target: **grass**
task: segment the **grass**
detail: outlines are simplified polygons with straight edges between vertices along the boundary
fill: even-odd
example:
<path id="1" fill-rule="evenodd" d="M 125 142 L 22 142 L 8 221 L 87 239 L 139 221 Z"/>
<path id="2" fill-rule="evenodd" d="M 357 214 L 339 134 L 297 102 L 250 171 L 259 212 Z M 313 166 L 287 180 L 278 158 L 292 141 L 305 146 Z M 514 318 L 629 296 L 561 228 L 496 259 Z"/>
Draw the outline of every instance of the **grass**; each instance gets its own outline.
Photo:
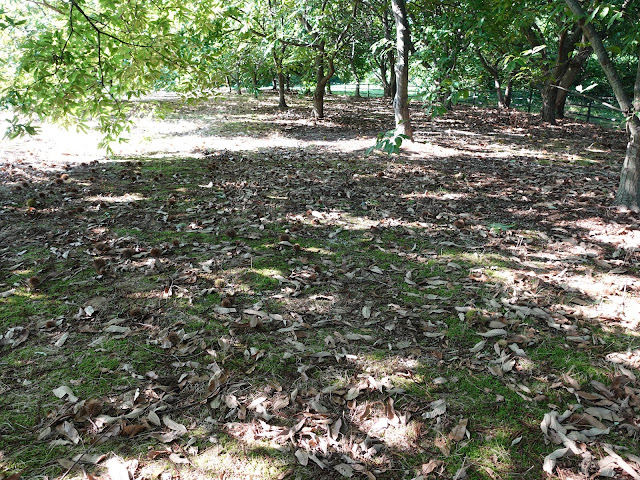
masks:
<path id="1" fill-rule="evenodd" d="M 464 464 L 471 478 L 540 478 L 542 460 L 555 446 L 545 444 L 539 422 L 552 408 L 561 412 L 577 403 L 563 376 L 568 373 L 589 393 L 593 379 L 609 387 L 620 371 L 604 360 L 609 352 L 638 349 L 640 342 L 622 323 L 603 327 L 572 310 L 570 299 L 581 298 L 588 313 L 602 306 L 579 291 L 567 291 L 562 283 L 586 265 L 597 268 L 592 255 L 579 264 L 547 259 L 573 255 L 574 244 L 563 243 L 557 229 L 569 230 L 584 206 L 558 202 L 557 221 L 532 205 L 527 213 L 509 219 L 510 210 L 494 205 L 499 195 L 481 196 L 502 160 L 464 160 L 430 156 L 363 157 L 357 152 L 331 154 L 308 145 L 297 149 L 223 151 L 158 158 L 125 155 L 99 165 L 99 179 L 90 182 L 95 166 L 71 168 L 67 185 L 51 188 L 45 205 L 32 217 L 24 210 L 6 210 L 28 244 L 6 250 L 0 268 L 7 271 L 0 292 L 16 287 L 15 292 L 0 299 L 0 336 L 19 325 L 30 332 L 23 345 L 0 345 L 0 478 L 23 470 L 25 477 L 59 476 L 65 471 L 56 460 L 73 457 L 82 448 L 138 460 L 150 479 L 175 470 L 189 477 L 340 478 L 334 466 L 346 462 L 381 479 L 415 478 L 432 458 L 443 461 L 443 478 L 451 478 Z M 102 414 L 146 429 L 130 438 L 118 433 L 92 447 L 91 440 L 102 433 L 98 413 L 83 421 L 76 414 L 80 406 L 51 393 L 62 384 L 71 388 L 80 401 L 100 400 Z M 151 411 L 185 425 L 188 433 L 163 444 L 157 436 L 172 432 L 167 422 L 155 425 Z M 449 435 L 460 418 L 469 418 L 469 435 L 458 441 L 448 440 L 448 456 L 434 442 Z M 66 438 L 54 429 L 64 420 L 75 424 L 84 447 L 53 444 Z M 504 162 L 506 183 L 528 178 L 532 170 L 527 162 Z M 153 460 L 145 457 L 147 451 L 167 448 L 187 455 L 192 464 L 174 465 L 166 456 Z M 542 309 L 575 330 L 552 329 L 545 319 L 512 307 Z M 329 468 L 322 470 L 312 461 L 303 467 L 293 454 L 298 449 L 312 453 Z M 393 417 L 388 401 L 393 398 L 395 415 L 408 421 L 374 430 L 375 422 Z M 248 122 L 238 118 L 215 130 L 235 135 Z M 282 126 L 250 124 L 245 140 Z M 507 335 L 482 338 L 492 322 L 503 322 Z M 632 445 L 624 432 L 611 425 L 610 443 Z M 235 106 L 254 116 L 261 104 L 239 99 Z M 441 398 L 448 410 L 432 419 L 423 416 Z M 31 291 L 25 281 L 35 273 L 47 280 Z M 572 331 L 592 337 L 580 345 L 565 338 Z M 95 257 L 107 258 L 107 268 L 99 273 L 92 264 Z M 461 194 L 476 181 L 482 184 L 470 200 Z M 566 138 L 549 139 L 550 148 L 565 150 Z M 54 435 L 42 442 L 34 439 L 50 424 Z M 607 180 L 598 162 L 585 167 Z M 579 240 L 595 251 L 591 232 Z M 346 132 L 360 120 L 352 118 L 339 126 Z M 526 357 L 516 357 L 509 345 L 524 349 Z M 139 174 L 139 179 L 121 178 L 123 170 Z M 456 139 L 444 133 L 441 139 L 449 148 Z M 86 209 L 71 216 L 62 213 L 81 205 Z M 483 338 L 487 343 L 477 352 L 469 351 Z M 599 438 L 587 447 L 597 456 Z M 500 366 L 511 359 L 514 367 L 500 372 Z M 150 255 L 153 247 L 163 250 L 157 260 Z M 44 172 L 41 184 L 56 184 Z M 457 218 L 466 219 L 462 229 L 453 225 Z M 529 180 L 518 185 L 528 196 Z M 98 209 L 99 197 L 113 200 Z M 108 251 L 97 250 L 99 242 L 108 243 Z M 594 219 L 597 206 L 586 204 Z M 0 189 L 3 200 L 14 193 Z M 78 192 L 63 190 L 69 185 L 78 186 Z M 322 136 L 333 134 L 321 124 Z M 428 129 L 441 128 L 434 119 Z"/>

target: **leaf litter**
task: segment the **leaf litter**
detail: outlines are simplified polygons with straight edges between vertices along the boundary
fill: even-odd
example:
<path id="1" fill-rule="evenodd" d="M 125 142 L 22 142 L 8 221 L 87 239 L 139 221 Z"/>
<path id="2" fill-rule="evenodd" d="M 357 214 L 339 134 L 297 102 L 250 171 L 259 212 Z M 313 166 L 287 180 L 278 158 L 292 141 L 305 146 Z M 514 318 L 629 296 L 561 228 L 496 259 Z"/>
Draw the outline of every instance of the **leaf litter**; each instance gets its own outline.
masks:
<path id="1" fill-rule="evenodd" d="M 334 138 L 332 148 L 314 142 L 318 135 L 331 136 L 330 123 L 309 124 L 295 132 L 298 147 L 214 148 L 229 142 L 200 138 L 190 151 L 164 158 L 143 154 L 82 164 L 48 159 L 33 147 L 35 162 L 13 151 L 2 170 L 3 234 L 2 267 L 9 279 L 0 285 L 4 320 L 0 346 L 12 369 L 4 369 L 0 381 L 5 399 L 30 403 L 30 430 L 19 425 L 14 407 L 4 419 L 2 454 L 27 454 L 40 443 L 55 451 L 55 463 L 25 463 L 24 477 L 96 464 L 112 478 L 158 478 L 152 463 L 166 457 L 177 471 L 234 476 L 247 447 L 264 444 L 281 455 L 272 461 L 280 476 L 319 469 L 326 478 L 465 478 L 470 474 L 530 473 L 637 476 L 640 463 L 626 440 L 638 436 L 640 343 L 629 333 L 638 327 L 637 270 L 638 218 L 607 209 L 618 168 L 599 157 L 584 163 L 563 151 L 546 152 L 541 145 L 561 140 L 580 147 L 584 134 L 618 154 L 624 146 L 598 127 L 567 123 L 557 130 L 532 123 L 516 129 L 501 113 L 464 109 L 430 122 L 416 114 L 419 141 L 399 157 L 369 157 Z M 474 412 L 474 401 L 461 388 L 470 383 L 491 409 L 533 407 L 540 416 L 524 417 L 504 442 L 514 455 L 513 463 L 468 456 L 504 424 L 492 423 L 491 414 Z M 334 116 L 343 134 L 377 130 L 382 123 L 346 112 Z M 553 356 L 583 353 L 601 374 L 572 374 Z M 232 448 L 238 445 L 233 463 L 204 468 L 197 458 Z M 139 462 L 121 458 L 125 445 L 150 444 L 149 455 Z M 450 133 L 447 121 L 480 134 L 474 141 Z M 304 111 L 293 108 L 281 121 L 305 123 Z M 519 144 L 540 149 L 536 158 L 515 154 Z M 24 208 L 24 196 L 38 196 L 37 208 Z M 27 294 L 35 308 L 27 310 L 16 302 Z M 264 123 L 277 115 L 262 104 Z M 481 139 L 497 135 L 510 140 L 505 144 Z M 251 114 L 239 100 L 235 115 Z"/>

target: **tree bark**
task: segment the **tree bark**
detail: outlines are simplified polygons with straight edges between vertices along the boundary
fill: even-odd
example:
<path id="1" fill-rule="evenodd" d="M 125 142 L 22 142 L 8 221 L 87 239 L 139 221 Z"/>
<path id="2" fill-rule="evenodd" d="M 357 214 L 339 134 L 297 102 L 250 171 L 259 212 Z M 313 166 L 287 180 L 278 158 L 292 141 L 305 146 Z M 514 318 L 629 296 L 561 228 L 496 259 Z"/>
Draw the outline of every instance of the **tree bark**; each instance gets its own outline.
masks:
<path id="1" fill-rule="evenodd" d="M 509 80 L 506 88 L 504 94 L 502 88 L 499 73 L 497 66 L 492 64 L 487 60 L 479 49 L 477 49 L 477 54 L 483 67 L 490 73 L 494 80 L 494 86 L 497 97 L 498 109 L 508 109 L 511 101 L 511 81 Z"/>
<path id="2" fill-rule="evenodd" d="M 579 49 L 579 50 L 570 61 L 569 65 L 560 82 L 556 100 L 556 118 L 561 119 L 565 117 L 565 108 L 568 92 L 575 82 L 583 67 L 586 61 L 590 56 L 593 51 L 591 47 L 584 47 Z"/>
<path id="3" fill-rule="evenodd" d="M 505 108 L 510 108 L 510 106 L 512 99 L 512 83 L 513 83 L 511 78 L 509 78 L 507 82 L 507 84 L 505 88 L 504 98 L 503 100 Z"/>
<path id="4" fill-rule="evenodd" d="M 281 110 L 285 110 L 289 107 L 286 103 L 285 90 L 285 80 L 284 75 L 281 70 L 278 73 L 278 85 L 279 99 L 279 103 L 278 108 Z"/>
<path id="5" fill-rule="evenodd" d="M 278 108 L 281 110 L 286 110 L 288 107 L 286 103 L 285 90 L 285 78 L 283 70 L 283 61 L 286 45 L 283 44 L 281 48 L 281 57 L 277 52 L 275 48 L 273 49 L 272 54 L 277 74 L 277 83 L 279 95 L 279 103 Z"/>
<path id="6" fill-rule="evenodd" d="M 258 98 L 258 90 L 257 73 L 257 69 L 253 69 L 251 73 L 252 77 L 252 87 L 255 99 L 256 98 Z"/>
<path id="7" fill-rule="evenodd" d="M 558 89 L 554 82 L 550 80 L 547 80 L 541 90 L 542 107 L 541 114 L 541 119 L 544 121 L 552 124 L 556 124 L 556 101 Z"/>
<path id="8" fill-rule="evenodd" d="M 394 99 L 394 109 L 396 128 L 396 134 L 403 134 L 413 141 L 413 134 L 409 110 L 408 87 L 408 62 L 410 43 L 410 33 L 407 18 L 405 0 L 392 0 L 392 7 L 395 19 L 397 36 L 396 40 L 397 58 L 395 67 L 396 87 L 396 91 Z"/>
<path id="9" fill-rule="evenodd" d="M 396 80 L 394 72 L 395 58 L 392 49 L 389 49 L 386 54 L 386 60 L 382 57 L 381 69 L 381 73 L 383 81 L 383 91 L 384 98 L 394 98 L 396 91 Z M 384 27 L 385 39 L 391 42 L 391 27 L 387 15 L 387 11 L 382 18 Z M 386 75 L 387 69 L 387 64 L 390 71 L 389 82 Z"/>
<path id="10" fill-rule="evenodd" d="M 586 14 L 578 0 L 565 0 L 568 7 L 579 18 L 580 26 L 588 39 L 613 90 L 621 110 L 627 117 L 627 130 L 629 138 L 620 178 L 620 182 L 614 203 L 619 206 L 627 208 L 635 212 L 640 212 L 640 120 L 638 116 L 640 109 L 640 48 L 636 54 L 638 63 L 634 88 L 634 97 L 632 102 L 626 93 L 621 79 L 604 46 L 602 39 L 592 24 L 585 22 Z"/>
<path id="11" fill-rule="evenodd" d="M 324 64 L 325 56 L 324 42 L 320 42 L 315 58 L 316 66 L 316 86 L 313 97 L 314 109 L 314 113 L 315 117 L 320 119 L 324 118 L 324 98 L 326 85 L 327 85 L 335 71 L 333 62 L 331 58 L 327 58 L 328 70 L 325 75 Z"/>
<path id="12" fill-rule="evenodd" d="M 354 94 L 356 98 L 360 98 L 361 97 L 360 92 L 360 78 L 357 72 L 357 70 L 355 64 L 355 41 L 353 41 L 352 44 L 352 49 L 350 59 L 350 66 L 356 82 L 355 90 L 355 94 Z"/>

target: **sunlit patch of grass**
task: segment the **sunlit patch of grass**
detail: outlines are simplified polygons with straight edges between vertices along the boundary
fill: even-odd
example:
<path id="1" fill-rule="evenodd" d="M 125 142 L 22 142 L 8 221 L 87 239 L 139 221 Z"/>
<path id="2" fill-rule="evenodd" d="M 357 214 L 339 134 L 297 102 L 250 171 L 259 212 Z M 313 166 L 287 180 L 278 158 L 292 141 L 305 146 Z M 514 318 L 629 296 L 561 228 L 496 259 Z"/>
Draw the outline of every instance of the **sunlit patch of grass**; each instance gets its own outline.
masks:
<path id="1" fill-rule="evenodd" d="M 9 297 L 0 299 L 0 327 L 7 328 L 20 325 L 25 326 L 33 322 L 37 319 L 43 319 L 49 317 L 57 317 L 68 312 L 69 306 L 37 291 L 31 292 L 21 289 Z"/>
<path id="2" fill-rule="evenodd" d="M 227 434 L 219 434 L 212 436 L 208 448 L 200 453 L 194 460 L 194 465 L 209 476 L 214 477 L 236 476 L 262 478 L 266 480 L 275 479 L 285 471 L 293 461 L 290 453 L 273 446 L 268 442 L 254 440 L 243 434 L 243 429 L 235 432 L 239 438 L 235 438 Z"/>
<path id="3" fill-rule="evenodd" d="M 611 366 L 598 366 L 598 362 L 594 362 L 594 357 L 590 355 L 588 351 L 582 350 L 573 345 L 569 345 L 565 343 L 560 339 L 554 339 L 548 338 L 537 348 L 531 352 L 531 356 L 532 360 L 543 363 L 557 371 L 563 373 L 569 373 L 581 383 L 587 383 L 592 380 L 597 380 L 602 382 L 606 382 L 607 376 L 611 371 Z"/>

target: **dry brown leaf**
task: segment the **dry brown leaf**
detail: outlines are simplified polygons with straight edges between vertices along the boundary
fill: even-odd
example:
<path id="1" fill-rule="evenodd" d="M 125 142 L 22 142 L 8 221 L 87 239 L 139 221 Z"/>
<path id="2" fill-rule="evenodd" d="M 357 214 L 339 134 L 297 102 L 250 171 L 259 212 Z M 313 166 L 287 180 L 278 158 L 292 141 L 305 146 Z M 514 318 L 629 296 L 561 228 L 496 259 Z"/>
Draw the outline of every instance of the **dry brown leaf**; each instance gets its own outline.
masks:
<path id="1" fill-rule="evenodd" d="M 439 460 L 431 459 L 428 463 L 424 464 L 422 464 L 421 469 L 421 474 L 423 475 L 427 475 L 433 472 L 436 468 L 440 467 L 443 463 L 443 461 Z"/>
<path id="2" fill-rule="evenodd" d="M 388 397 L 385 403 L 385 413 L 388 420 L 390 424 L 396 425 L 399 423 L 399 419 L 393 406 L 394 402 L 392 397 Z"/>
<path id="3" fill-rule="evenodd" d="M 450 454 L 450 447 L 449 447 L 447 439 L 444 437 L 439 437 L 435 439 L 434 444 L 442 453 L 447 458 Z"/>
<path id="4" fill-rule="evenodd" d="M 132 425 L 124 425 L 122 428 L 121 435 L 124 436 L 132 437 L 145 430 L 145 426 L 141 424 L 134 424 Z"/>
<path id="5" fill-rule="evenodd" d="M 448 438 L 453 441 L 459 441 L 463 439 L 467 431 L 468 419 L 465 418 L 460 420 L 458 424 L 454 427 L 450 433 L 449 432 Z"/>

